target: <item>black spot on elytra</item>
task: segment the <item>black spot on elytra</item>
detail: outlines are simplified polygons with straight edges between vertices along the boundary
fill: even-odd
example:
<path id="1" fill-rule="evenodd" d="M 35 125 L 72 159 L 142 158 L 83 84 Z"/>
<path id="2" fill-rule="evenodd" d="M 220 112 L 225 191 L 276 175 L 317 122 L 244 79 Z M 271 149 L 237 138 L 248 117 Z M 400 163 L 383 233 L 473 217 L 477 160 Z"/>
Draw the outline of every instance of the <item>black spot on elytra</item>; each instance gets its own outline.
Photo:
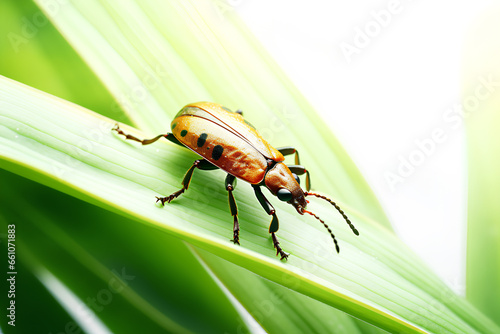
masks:
<path id="1" fill-rule="evenodd" d="M 221 145 L 216 145 L 213 149 L 212 154 L 212 158 L 215 160 L 219 160 L 222 155 L 224 149 L 223 148 Z"/>
<path id="2" fill-rule="evenodd" d="M 208 136 L 206 133 L 202 133 L 198 139 L 197 142 L 197 146 L 201 148 L 202 147 L 205 145 L 206 140 Z"/>
<path id="3" fill-rule="evenodd" d="M 180 134 L 183 138 L 184 137 L 187 135 L 187 130 L 182 130 Z"/>

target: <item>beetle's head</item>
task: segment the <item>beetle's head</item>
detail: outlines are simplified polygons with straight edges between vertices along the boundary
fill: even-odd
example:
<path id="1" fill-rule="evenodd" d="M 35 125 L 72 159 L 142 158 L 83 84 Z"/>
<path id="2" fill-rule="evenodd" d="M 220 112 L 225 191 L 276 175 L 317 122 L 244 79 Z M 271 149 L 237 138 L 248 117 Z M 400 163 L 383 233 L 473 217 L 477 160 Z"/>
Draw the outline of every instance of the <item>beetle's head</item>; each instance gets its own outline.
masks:
<path id="1" fill-rule="evenodd" d="M 307 205 L 304 193 L 300 186 L 300 181 L 297 175 L 291 172 L 289 168 L 284 163 L 276 163 L 274 167 L 267 172 L 265 179 L 265 185 L 270 191 L 282 201 L 287 202 L 295 207 L 298 213 L 302 214 Z"/>
<path id="2" fill-rule="evenodd" d="M 346 215 L 335 202 L 325 196 L 315 193 L 309 191 L 305 192 L 301 189 L 299 179 L 284 163 L 276 163 L 274 167 L 267 172 L 265 179 L 265 183 L 268 189 L 281 200 L 289 203 L 294 206 L 298 213 L 302 215 L 306 213 L 320 221 L 330 234 L 335 244 L 337 252 L 339 252 L 339 247 L 335 237 L 327 224 L 313 212 L 306 210 L 307 203 L 306 196 L 314 196 L 322 199 L 333 205 L 343 217 L 355 235 L 359 235 L 359 233 Z"/>

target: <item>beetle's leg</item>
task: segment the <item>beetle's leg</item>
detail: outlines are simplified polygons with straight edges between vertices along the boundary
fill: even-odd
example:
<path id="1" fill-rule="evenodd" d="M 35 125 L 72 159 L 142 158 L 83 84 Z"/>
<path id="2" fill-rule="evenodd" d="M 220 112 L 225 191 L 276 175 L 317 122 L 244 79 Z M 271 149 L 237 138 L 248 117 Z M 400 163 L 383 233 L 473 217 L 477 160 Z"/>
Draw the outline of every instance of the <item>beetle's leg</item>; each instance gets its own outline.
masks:
<path id="1" fill-rule="evenodd" d="M 128 140 L 133 140 L 139 142 L 143 145 L 146 145 L 151 144 L 155 142 L 159 139 L 163 137 L 167 139 L 176 144 L 183 146 L 175 137 L 172 133 L 168 133 L 159 135 L 151 139 L 144 139 L 142 140 L 132 135 L 124 133 L 121 129 L 120 129 L 118 124 L 116 124 L 114 128 L 112 130 L 117 132 L 119 135 L 123 135 Z"/>
<path id="2" fill-rule="evenodd" d="M 201 160 L 196 160 L 186 173 L 184 177 L 182 182 L 183 188 L 166 197 L 156 197 L 158 202 L 160 200 L 163 206 L 165 202 L 169 203 L 174 199 L 181 195 L 184 191 L 188 189 L 194 170 L 196 168 L 203 170 L 211 170 L 219 168 L 204 159 L 199 159 Z"/>
<path id="3" fill-rule="evenodd" d="M 291 154 L 295 154 L 295 165 L 288 165 L 287 167 L 294 173 L 298 175 L 303 175 L 305 172 L 306 176 L 306 188 L 308 192 L 310 189 L 310 175 L 308 171 L 302 166 L 300 164 L 300 160 L 298 151 L 293 147 L 282 147 L 277 149 L 277 150 L 285 156 Z"/>
<path id="4" fill-rule="evenodd" d="M 254 190 L 257 198 L 261 205 L 268 214 L 273 216 L 272 220 L 269 227 L 269 231 L 271 234 L 274 246 L 277 251 L 277 255 L 279 254 L 281 256 L 281 260 L 286 259 L 290 255 L 283 251 L 283 249 L 279 246 L 279 242 L 276 237 L 275 232 L 277 232 L 279 228 L 279 224 L 274 207 L 270 203 L 265 197 L 260 189 L 260 187 L 256 185 L 253 185 Z"/>
<path id="5" fill-rule="evenodd" d="M 311 188 L 310 186 L 311 184 L 310 179 L 310 175 L 308 170 L 306 170 L 306 168 L 300 165 L 287 165 L 291 172 L 297 174 L 297 175 L 301 175 L 306 174 L 306 189 L 308 192 Z"/>
<path id="6" fill-rule="evenodd" d="M 227 192 L 228 190 L 229 204 L 231 214 L 234 218 L 233 229 L 233 238 L 232 240 L 234 243 L 239 245 L 239 224 L 237 214 L 238 214 L 237 209 L 237 207 L 233 193 L 232 193 L 236 185 L 236 177 L 230 174 L 227 174 L 227 176 L 225 180 L 225 185 Z"/>
<path id="7" fill-rule="evenodd" d="M 293 147 L 288 146 L 286 147 L 281 147 L 276 149 L 284 156 L 295 154 L 295 163 L 296 165 L 300 165 L 300 160 L 298 151 Z"/>

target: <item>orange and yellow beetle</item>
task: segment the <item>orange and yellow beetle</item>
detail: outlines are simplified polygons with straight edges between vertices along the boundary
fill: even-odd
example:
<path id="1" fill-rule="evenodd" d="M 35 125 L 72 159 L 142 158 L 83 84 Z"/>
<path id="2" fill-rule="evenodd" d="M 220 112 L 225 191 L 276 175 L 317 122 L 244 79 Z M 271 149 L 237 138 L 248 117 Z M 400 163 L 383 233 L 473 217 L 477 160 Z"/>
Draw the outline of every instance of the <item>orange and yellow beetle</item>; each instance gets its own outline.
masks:
<path id="1" fill-rule="evenodd" d="M 324 199 L 333 205 L 343 217 L 355 234 L 360 235 L 348 218 L 335 202 L 322 195 L 310 192 L 310 179 L 309 172 L 300 164 L 298 152 L 292 147 L 275 148 L 262 138 L 253 126 L 244 119 L 240 110 L 234 112 L 216 103 L 200 102 L 186 105 L 175 117 L 171 124 L 172 133 L 161 134 L 151 139 L 141 140 L 131 135 L 124 133 L 117 124 L 113 130 L 131 140 L 135 140 L 145 145 L 150 144 L 163 137 L 179 145 L 186 147 L 201 156 L 203 159 L 196 160 L 184 176 L 181 189 L 166 197 L 156 197 L 163 205 L 179 196 L 188 188 L 194 169 L 211 170 L 219 168 L 228 173 L 225 181 L 225 185 L 229 198 L 229 206 L 231 214 L 234 218 L 232 242 L 239 244 L 239 227 L 237 206 L 233 194 L 234 187 L 238 178 L 251 184 L 258 200 L 264 209 L 272 218 L 269 228 L 274 246 L 283 260 L 289 256 L 279 245 L 276 235 L 279 227 L 278 219 L 274 208 L 261 191 L 260 187 L 265 186 L 278 198 L 293 205 L 299 214 L 309 213 L 321 222 L 329 232 L 339 253 L 339 247 L 334 235 L 326 223 L 313 213 L 306 210 L 307 202 L 305 198 L 310 195 Z M 284 155 L 295 154 L 295 165 L 284 165 Z M 301 190 L 299 176 L 306 174 L 306 191 Z"/>

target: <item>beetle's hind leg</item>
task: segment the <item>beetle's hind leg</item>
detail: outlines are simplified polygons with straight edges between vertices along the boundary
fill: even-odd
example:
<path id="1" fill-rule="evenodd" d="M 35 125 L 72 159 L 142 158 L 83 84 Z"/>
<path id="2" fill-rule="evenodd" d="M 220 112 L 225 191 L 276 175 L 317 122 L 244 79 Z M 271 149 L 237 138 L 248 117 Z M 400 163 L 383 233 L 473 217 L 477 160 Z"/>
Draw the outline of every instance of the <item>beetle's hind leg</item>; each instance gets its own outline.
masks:
<path id="1" fill-rule="evenodd" d="M 254 190 L 257 198 L 259 202 L 266 212 L 273 217 L 269 227 L 269 231 L 271 235 L 274 247 L 277 251 L 276 255 L 280 255 L 281 256 L 280 260 L 287 259 L 289 255 L 279 246 L 279 242 L 276 236 L 275 232 L 277 232 L 279 228 L 279 222 L 275 212 L 275 209 L 265 197 L 260 189 L 260 187 L 254 184 Z"/>
<path id="2" fill-rule="evenodd" d="M 142 139 L 142 140 L 132 135 L 124 133 L 121 129 L 120 129 L 118 124 L 114 124 L 116 125 L 112 128 L 112 131 L 116 131 L 119 135 L 123 135 L 127 140 L 131 140 L 139 142 L 143 145 L 148 145 L 153 143 L 163 137 L 178 145 L 183 146 L 175 137 L 172 133 L 161 134 L 151 139 Z"/>
<path id="3" fill-rule="evenodd" d="M 157 197 L 157 202 L 160 201 L 163 206 L 166 202 L 170 203 L 174 199 L 180 196 L 184 191 L 188 189 L 194 170 L 196 168 L 203 170 L 211 170 L 219 168 L 204 159 L 196 160 L 186 173 L 183 179 L 182 183 L 183 187 L 179 190 L 168 196 L 164 197 Z"/>
<path id="4" fill-rule="evenodd" d="M 229 204 L 231 215 L 232 215 L 234 219 L 233 228 L 233 237 L 232 242 L 239 245 L 239 223 L 237 215 L 238 214 L 237 210 L 237 206 L 233 195 L 233 191 L 236 185 L 236 177 L 230 174 L 227 174 L 227 176 L 225 180 L 225 186 L 228 193 Z"/>

